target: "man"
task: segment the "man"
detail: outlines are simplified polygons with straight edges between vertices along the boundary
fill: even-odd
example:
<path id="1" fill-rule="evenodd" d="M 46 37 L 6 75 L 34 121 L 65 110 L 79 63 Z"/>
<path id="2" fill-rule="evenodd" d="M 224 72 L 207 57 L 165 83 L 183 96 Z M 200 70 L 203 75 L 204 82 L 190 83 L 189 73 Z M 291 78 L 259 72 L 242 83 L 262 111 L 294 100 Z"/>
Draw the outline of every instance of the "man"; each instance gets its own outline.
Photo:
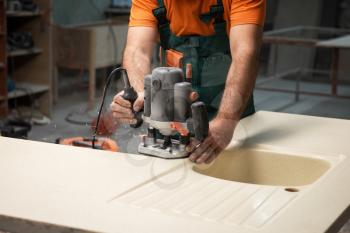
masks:
<path id="1" fill-rule="evenodd" d="M 159 40 L 164 53 L 163 58 L 171 57 L 172 53 L 179 54 L 182 58 L 180 68 L 192 74 L 192 86 L 199 94 L 201 101 L 205 102 L 209 113 L 213 118 L 210 123 L 208 137 L 203 143 L 193 142 L 188 146 L 191 161 L 198 163 L 211 163 L 230 142 L 235 128 L 239 120 L 243 117 L 253 114 L 255 110 L 252 95 L 258 68 L 258 58 L 261 44 L 262 28 L 265 16 L 265 0 L 133 0 L 126 48 L 125 49 L 123 65 L 127 70 L 133 86 L 139 93 L 139 97 L 133 106 L 121 98 L 122 92 L 116 95 L 111 106 L 114 117 L 120 122 L 131 123 L 135 121 L 131 108 L 139 112 L 143 106 L 143 80 L 145 75 L 151 73 L 151 62 L 154 45 Z"/>

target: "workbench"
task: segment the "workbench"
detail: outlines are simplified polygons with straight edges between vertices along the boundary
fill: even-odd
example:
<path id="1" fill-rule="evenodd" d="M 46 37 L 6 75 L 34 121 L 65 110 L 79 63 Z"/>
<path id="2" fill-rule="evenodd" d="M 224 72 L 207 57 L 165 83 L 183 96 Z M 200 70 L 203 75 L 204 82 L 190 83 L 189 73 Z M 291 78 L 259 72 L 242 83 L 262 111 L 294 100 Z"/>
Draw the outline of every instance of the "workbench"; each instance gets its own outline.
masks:
<path id="1" fill-rule="evenodd" d="M 80 70 L 80 77 L 85 69 L 89 71 L 89 85 L 88 92 L 89 96 L 88 105 L 89 111 L 94 108 L 96 92 L 96 70 L 115 66 L 122 63 L 123 52 L 126 42 L 128 26 L 128 19 L 122 17 L 121 19 L 112 21 L 111 20 L 65 26 L 54 26 L 54 32 L 55 36 L 54 41 L 54 102 L 58 102 L 58 88 L 59 76 L 58 69 L 61 68 Z M 108 77 L 108 73 L 105 74 L 105 80 Z"/>
<path id="2" fill-rule="evenodd" d="M 333 56 L 332 59 L 333 59 L 332 66 L 332 78 L 331 76 L 332 84 L 332 95 L 337 96 L 338 96 L 338 83 L 339 63 L 339 54 L 340 50 L 349 50 L 350 48 L 350 35 L 346 35 L 341 37 L 325 41 L 322 41 L 317 43 L 317 47 L 322 48 L 327 48 L 332 49 Z"/>
<path id="3" fill-rule="evenodd" d="M 186 159 L 178 160 L 165 160 L 137 155 L 109 152 L 0 137 L 0 231 L 19 232 L 105 232 L 152 233 L 157 232 L 216 233 L 220 232 L 255 233 L 336 232 L 349 219 L 350 191 L 350 148 L 349 143 L 350 121 L 344 120 L 266 112 L 260 112 L 243 120 L 238 125 L 230 147 L 234 148 L 242 145 L 268 148 L 285 153 L 299 153 L 307 156 L 314 155 L 320 159 L 335 161 L 329 171 L 312 184 L 297 187 L 273 186 L 242 183 L 202 175 L 191 169 L 194 165 Z M 224 212 L 229 218 L 223 217 Z"/>
<path id="4" fill-rule="evenodd" d="M 323 27 L 301 26 L 297 26 L 295 27 L 285 28 L 264 32 L 263 42 L 274 47 L 272 50 L 272 66 L 273 74 L 263 79 L 257 80 L 256 89 L 261 90 L 277 92 L 290 93 L 295 94 L 295 101 L 299 101 L 300 94 L 307 95 L 321 96 L 343 98 L 350 98 L 350 94 L 341 94 L 337 92 L 338 86 L 339 60 L 339 50 L 348 50 L 350 47 L 350 32 L 348 29 L 328 28 Z M 313 48 L 327 48 L 332 50 L 332 59 L 330 71 L 326 69 L 302 68 L 306 61 L 304 61 L 304 57 L 297 57 L 293 58 L 300 61 L 300 66 L 280 72 L 276 72 L 278 46 L 292 46 L 296 49 Z M 331 81 L 331 90 L 329 93 L 310 91 L 303 91 L 300 87 L 301 78 L 302 74 L 316 74 L 329 76 Z M 267 87 L 265 84 L 274 80 L 285 78 L 283 77 L 295 76 L 295 90 Z"/>

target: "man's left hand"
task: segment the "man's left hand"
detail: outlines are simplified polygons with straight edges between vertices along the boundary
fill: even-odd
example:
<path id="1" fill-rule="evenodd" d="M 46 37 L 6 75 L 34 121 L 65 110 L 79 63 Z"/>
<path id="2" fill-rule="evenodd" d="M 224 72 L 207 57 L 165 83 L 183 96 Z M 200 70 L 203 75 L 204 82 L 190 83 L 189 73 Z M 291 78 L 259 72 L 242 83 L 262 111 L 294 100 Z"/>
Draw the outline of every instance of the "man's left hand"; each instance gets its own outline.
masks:
<path id="1" fill-rule="evenodd" d="M 230 119 L 216 118 L 210 122 L 209 127 L 209 136 L 201 143 L 195 140 L 191 142 L 191 143 L 187 148 L 188 152 L 190 152 L 190 160 L 195 163 L 200 164 L 204 163 L 209 164 L 214 161 L 219 154 L 226 148 L 231 141 L 233 134 L 235 128 L 237 123 Z"/>

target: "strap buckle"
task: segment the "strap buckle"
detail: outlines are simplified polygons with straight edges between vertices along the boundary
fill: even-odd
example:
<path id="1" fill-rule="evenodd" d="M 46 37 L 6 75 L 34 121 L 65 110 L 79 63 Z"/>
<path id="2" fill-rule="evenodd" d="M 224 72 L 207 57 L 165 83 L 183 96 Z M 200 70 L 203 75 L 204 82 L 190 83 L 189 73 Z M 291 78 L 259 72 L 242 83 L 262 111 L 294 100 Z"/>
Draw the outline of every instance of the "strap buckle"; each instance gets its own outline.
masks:
<path id="1" fill-rule="evenodd" d="M 222 5 L 213 5 L 211 6 L 210 7 L 210 14 L 215 18 L 216 22 L 222 22 L 223 20 L 224 6 Z"/>
<path id="2" fill-rule="evenodd" d="M 200 18 L 203 22 L 208 23 L 214 18 L 215 19 L 215 23 L 219 23 L 223 21 L 224 20 L 223 15 L 224 11 L 224 7 L 221 3 L 221 5 L 211 5 L 210 7 L 210 11 L 207 13 L 201 15 Z"/>
<path id="3" fill-rule="evenodd" d="M 169 21 L 167 19 L 166 14 L 167 16 L 167 11 L 165 7 L 163 6 L 164 7 L 159 7 L 152 10 L 153 14 L 157 19 L 158 21 L 158 25 L 161 26 L 167 24 L 168 24 Z"/>

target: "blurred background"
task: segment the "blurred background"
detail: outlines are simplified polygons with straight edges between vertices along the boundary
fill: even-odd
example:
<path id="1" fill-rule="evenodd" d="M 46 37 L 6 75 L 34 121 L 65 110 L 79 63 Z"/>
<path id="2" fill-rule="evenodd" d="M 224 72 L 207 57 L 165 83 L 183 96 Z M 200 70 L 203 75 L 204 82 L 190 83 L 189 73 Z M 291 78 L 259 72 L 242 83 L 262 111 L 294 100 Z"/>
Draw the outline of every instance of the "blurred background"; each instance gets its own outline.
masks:
<path id="1" fill-rule="evenodd" d="M 121 64 L 123 49 L 125 45 L 131 1 L 122 0 L 0 0 L 0 130 L 2 135 L 54 143 L 58 138 L 80 137 L 91 137 L 101 98 L 104 84 L 110 71 Z M 268 0 L 264 39 L 264 43 L 260 59 L 261 65 L 255 92 L 256 109 L 262 110 L 347 119 L 350 119 L 350 0 Z M 128 141 L 128 129 L 113 122 L 102 120 L 101 134 Z M 116 77 L 107 90 L 107 98 L 103 113 L 107 111 L 111 98 L 123 87 Z"/>

